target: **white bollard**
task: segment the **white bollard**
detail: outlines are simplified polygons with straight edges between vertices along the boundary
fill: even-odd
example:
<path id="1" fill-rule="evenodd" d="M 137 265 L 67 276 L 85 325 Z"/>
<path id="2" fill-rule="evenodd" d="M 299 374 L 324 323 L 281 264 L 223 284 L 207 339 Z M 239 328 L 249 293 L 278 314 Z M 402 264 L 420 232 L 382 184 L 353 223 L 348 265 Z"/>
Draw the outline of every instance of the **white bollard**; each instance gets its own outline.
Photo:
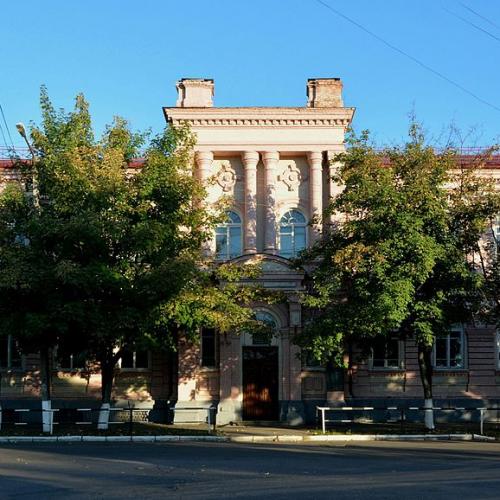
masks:
<path id="1" fill-rule="evenodd" d="M 53 414 L 51 406 L 51 400 L 42 400 L 42 422 L 43 432 L 53 434 Z"/>
<path id="2" fill-rule="evenodd" d="M 100 430 L 107 430 L 109 426 L 110 407 L 110 403 L 103 403 L 101 406 L 99 413 L 98 420 L 98 424 L 97 428 Z"/>
<path id="3" fill-rule="evenodd" d="M 480 412 L 480 434 L 483 435 L 484 427 L 484 422 L 485 408 L 479 408 Z"/>

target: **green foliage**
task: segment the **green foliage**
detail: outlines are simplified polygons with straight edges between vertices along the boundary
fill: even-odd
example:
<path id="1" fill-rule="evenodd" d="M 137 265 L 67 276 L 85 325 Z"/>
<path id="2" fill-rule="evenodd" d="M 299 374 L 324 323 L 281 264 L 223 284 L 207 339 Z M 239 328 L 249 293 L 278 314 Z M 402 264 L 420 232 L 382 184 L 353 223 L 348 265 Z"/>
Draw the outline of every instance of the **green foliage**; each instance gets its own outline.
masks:
<path id="1" fill-rule="evenodd" d="M 74 109 L 69 113 L 54 110 L 44 87 L 41 93 L 42 125 L 32 127 L 31 135 L 37 155 L 35 165 L 20 163 L 26 181 L 37 180 L 40 192 L 41 208 L 16 184 L 9 185 L 0 198 L 0 329 L 3 334 L 13 333 L 26 353 L 60 344 L 68 352 L 88 351 L 111 371 L 119 357 L 121 348 L 149 345 L 173 345 L 179 331 L 193 332 L 203 324 L 225 331 L 251 322 L 251 314 L 247 307 L 255 292 L 237 283 L 242 277 L 257 272 L 248 266 L 244 271 L 223 266 L 210 269 L 201 267 L 200 249 L 221 216 L 214 210 L 209 211 L 198 201 L 205 197 L 204 189 L 192 174 L 192 148 L 195 140 L 187 127 L 170 128 L 147 143 L 147 135 L 132 133 L 125 120 L 116 117 L 99 141 L 94 139 L 88 105 L 83 96 L 77 96 Z M 143 168 L 131 169 L 128 162 L 141 154 L 140 148 L 145 148 Z M 219 280 L 225 280 L 226 286 L 218 288 Z"/>
<path id="2" fill-rule="evenodd" d="M 346 345 L 352 341 L 368 349 L 374 338 L 400 333 L 414 338 L 419 345 L 429 348 L 437 336 L 448 331 L 451 325 L 469 320 L 480 304 L 483 279 L 470 256 L 485 229 L 486 222 L 498 208 L 498 198 L 489 182 L 483 179 L 475 168 L 460 169 L 457 156 L 451 148 L 439 153 L 425 143 L 420 128 L 412 124 L 408 144 L 378 152 L 370 144 L 367 132 L 358 137 L 351 135 L 347 152 L 335 159 L 342 164 L 334 180 L 346 188 L 328 207 L 328 213 L 338 214 L 338 223 L 302 260 L 318 259 L 319 263 L 312 273 L 312 291 L 305 299 L 306 306 L 320 310 L 298 338 L 301 345 L 322 361 L 335 358 L 339 364 Z"/>

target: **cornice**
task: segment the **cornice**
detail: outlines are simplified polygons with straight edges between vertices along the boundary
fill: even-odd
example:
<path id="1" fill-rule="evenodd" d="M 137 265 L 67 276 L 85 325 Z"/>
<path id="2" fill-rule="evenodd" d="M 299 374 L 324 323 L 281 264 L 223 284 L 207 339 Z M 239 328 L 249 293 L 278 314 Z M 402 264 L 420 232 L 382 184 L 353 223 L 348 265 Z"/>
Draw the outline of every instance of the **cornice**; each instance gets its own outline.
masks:
<path id="1" fill-rule="evenodd" d="M 284 127 L 347 127 L 351 122 L 356 108 L 284 108 L 270 107 L 260 108 L 256 107 L 236 108 L 192 108 L 164 107 L 163 110 L 168 123 L 188 122 L 192 127 Z"/>

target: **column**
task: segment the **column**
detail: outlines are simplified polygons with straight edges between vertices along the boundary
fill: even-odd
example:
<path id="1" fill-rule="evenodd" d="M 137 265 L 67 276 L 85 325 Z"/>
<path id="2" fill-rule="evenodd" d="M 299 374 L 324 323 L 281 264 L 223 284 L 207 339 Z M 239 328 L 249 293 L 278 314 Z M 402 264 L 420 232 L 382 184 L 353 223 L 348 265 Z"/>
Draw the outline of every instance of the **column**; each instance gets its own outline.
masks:
<path id="1" fill-rule="evenodd" d="M 317 151 L 307 153 L 309 164 L 309 170 L 310 202 L 311 232 L 310 242 L 313 243 L 318 240 L 321 232 L 321 221 L 323 209 L 322 196 L 323 198 L 322 185 L 322 152 Z"/>
<path id="2" fill-rule="evenodd" d="M 257 166 L 259 159 L 259 153 L 252 151 L 247 151 L 242 154 L 242 160 L 244 168 L 244 190 L 245 210 L 244 233 L 244 254 L 255 254 L 257 251 L 257 245 L 256 241 L 257 233 Z"/>
<path id="3" fill-rule="evenodd" d="M 265 169 L 265 191 L 266 189 L 265 202 L 266 206 L 265 211 L 265 223 L 264 246 L 264 252 L 275 254 L 276 252 L 276 215 L 275 211 L 276 207 L 276 189 L 277 167 L 279 159 L 279 153 L 275 151 L 268 152 L 264 152 L 262 156 Z"/>
<path id="4" fill-rule="evenodd" d="M 329 178 L 329 197 L 330 201 L 338 196 L 343 190 L 343 186 L 339 186 L 333 179 L 338 173 L 339 169 L 341 165 L 339 161 L 335 161 L 335 157 L 342 151 L 328 151 L 327 154 L 328 158 Z M 337 224 L 339 220 L 340 214 L 331 213 L 329 216 L 329 222 L 333 227 Z"/>
<path id="5" fill-rule="evenodd" d="M 195 159 L 197 168 L 196 173 L 197 177 L 205 189 L 207 189 L 205 203 L 210 203 L 210 195 L 208 181 L 212 174 L 213 153 L 210 151 L 197 151 L 195 154 Z M 214 238 L 213 236 L 203 243 L 202 248 L 202 253 L 204 257 L 209 257 L 215 248 Z"/>
<path id="6" fill-rule="evenodd" d="M 195 157 L 197 168 L 197 175 L 199 180 L 203 183 L 204 187 L 207 187 L 207 182 L 212 174 L 213 153 L 209 151 L 198 151 L 195 153 Z"/>

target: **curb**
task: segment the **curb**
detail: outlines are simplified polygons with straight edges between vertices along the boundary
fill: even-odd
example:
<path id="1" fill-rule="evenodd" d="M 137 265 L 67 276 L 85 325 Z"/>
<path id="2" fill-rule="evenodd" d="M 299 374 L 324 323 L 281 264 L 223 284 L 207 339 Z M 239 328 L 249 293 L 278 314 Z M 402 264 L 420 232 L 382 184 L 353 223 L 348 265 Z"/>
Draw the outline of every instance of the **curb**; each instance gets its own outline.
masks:
<path id="1" fill-rule="evenodd" d="M 359 434 L 343 435 L 277 435 L 211 436 L 174 435 L 142 436 L 96 436 L 88 435 L 80 436 L 76 435 L 72 436 L 0 436 L 0 444 L 27 443 L 45 443 L 104 442 L 108 443 L 139 442 L 143 443 L 166 442 L 223 442 L 246 443 L 291 443 L 314 442 L 346 442 L 379 441 L 471 441 L 494 442 L 495 438 L 478 434 L 451 434 L 423 435 Z"/>
<path id="2" fill-rule="evenodd" d="M 277 442 L 286 443 L 309 442 L 351 442 L 374 441 L 474 441 L 495 441 L 495 438 L 476 434 L 463 434 L 415 435 L 377 434 L 358 434 L 344 435 L 339 434 L 335 435 L 284 435 L 262 436 L 255 435 L 230 437 L 228 441 L 240 443 L 262 443 Z"/>

